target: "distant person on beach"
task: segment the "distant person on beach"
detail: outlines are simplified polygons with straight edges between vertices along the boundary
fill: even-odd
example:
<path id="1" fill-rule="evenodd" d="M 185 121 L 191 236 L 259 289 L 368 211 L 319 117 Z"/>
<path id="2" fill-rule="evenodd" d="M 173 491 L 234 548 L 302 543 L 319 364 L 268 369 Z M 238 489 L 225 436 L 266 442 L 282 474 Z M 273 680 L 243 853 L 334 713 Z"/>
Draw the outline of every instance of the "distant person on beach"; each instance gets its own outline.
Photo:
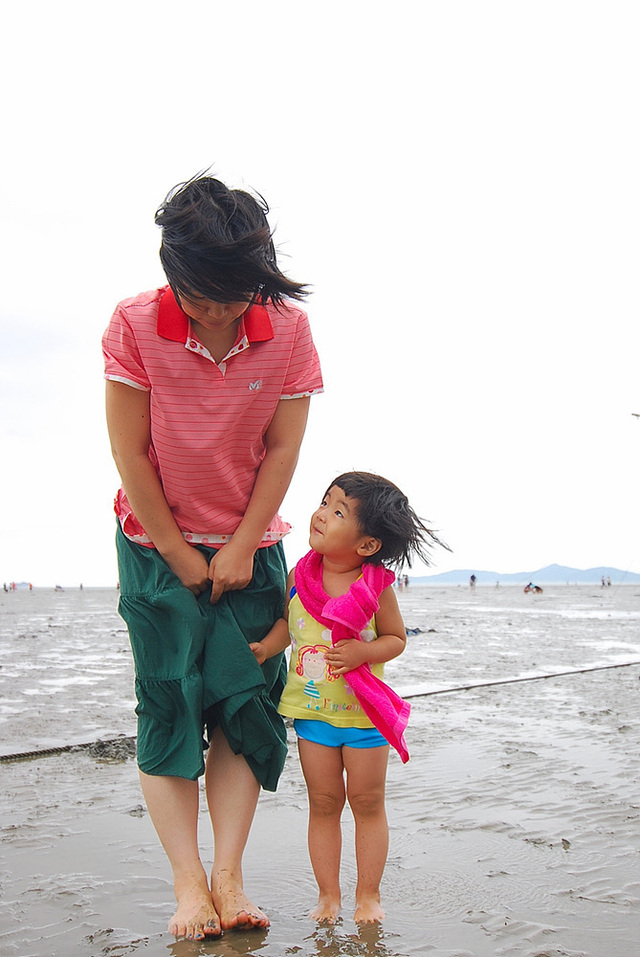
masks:
<path id="1" fill-rule="evenodd" d="M 476 583 L 476 576 L 475 574 L 471 574 L 469 583 L 472 590 L 475 589 Z"/>
<path id="2" fill-rule="evenodd" d="M 294 720 L 301 763 L 309 795 L 309 851 L 320 897 L 311 917 L 317 921 L 335 923 L 342 905 L 339 878 L 341 851 L 341 814 L 347 798 L 354 817 L 357 871 L 355 921 L 377 922 L 385 917 L 380 902 L 380 886 L 388 850 L 388 830 L 384 795 L 389 743 L 393 744 L 405 762 L 409 757 L 403 735 L 411 707 L 382 682 L 383 664 L 404 652 L 406 632 L 393 588 L 394 574 L 386 566 L 400 567 L 416 555 L 429 565 L 427 551 L 438 540 L 416 515 L 402 491 L 381 476 L 351 471 L 340 476 L 331 483 L 310 523 L 310 550 L 288 576 L 285 612 L 263 640 L 251 645 L 258 662 L 264 666 L 291 644 L 289 672 L 279 711 Z M 310 671 L 304 664 L 309 651 L 313 657 L 313 696 L 308 693 Z"/>
<path id="3" fill-rule="evenodd" d="M 306 424 L 310 395 L 322 391 L 321 373 L 306 314 L 291 302 L 306 296 L 305 286 L 286 277 L 278 267 L 264 200 L 203 174 L 173 189 L 155 215 L 162 234 L 160 257 L 169 284 L 119 303 L 104 337 L 109 435 L 122 482 L 116 501 L 121 614 L 127 623 L 135 662 L 138 725 L 137 754 L 145 802 L 173 870 L 177 909 L 169 924 L 170 933 L 196 940 L 220 935 L 223 929 L 268 926 L 268 918 L 244 893 L 241 866 L 261 786 L 274 791 L 286 757 L 286 729 L 277 708 L 287 671 L 283 656 L 276 656 L 261 669 L 248 645 L 267 635 L 285 600 L 286 566 L 281 538 L 291 529 L 277 513 L 293 474 Z M 201 863 L 197 837 L 199 777 L 204 773 L 215 846 L 210 882 Z"/>

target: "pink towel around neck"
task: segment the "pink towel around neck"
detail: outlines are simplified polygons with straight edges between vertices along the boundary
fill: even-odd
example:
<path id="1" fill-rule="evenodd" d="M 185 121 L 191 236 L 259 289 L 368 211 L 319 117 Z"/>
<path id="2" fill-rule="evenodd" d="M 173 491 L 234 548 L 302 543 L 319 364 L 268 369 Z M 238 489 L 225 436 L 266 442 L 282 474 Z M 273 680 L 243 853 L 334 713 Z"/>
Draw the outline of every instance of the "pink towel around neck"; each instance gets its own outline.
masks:
<path id="1" fill-rule="evenodd" d="M 324 590 L 322 579 L 322 556 L 312 549 L 297 564 L 295 570 L 295 586 L 303 606 L 312 617 L 331 630 L 333 644 L 347 638 L 362 640 L 359 635 L 379 608 L 379 596 L 395 579 L 394 574 L 382 565 L 364 564 L 361 577 L 352 584 L 346 594 L 331 599 Z M 373 674 L 369 665 L 365 663 L 347 674 L 346 679 L 368 718 L 398 752 L 404 764 L 410 759 L 404 736 L 411 707 L 384 682 Z"/>

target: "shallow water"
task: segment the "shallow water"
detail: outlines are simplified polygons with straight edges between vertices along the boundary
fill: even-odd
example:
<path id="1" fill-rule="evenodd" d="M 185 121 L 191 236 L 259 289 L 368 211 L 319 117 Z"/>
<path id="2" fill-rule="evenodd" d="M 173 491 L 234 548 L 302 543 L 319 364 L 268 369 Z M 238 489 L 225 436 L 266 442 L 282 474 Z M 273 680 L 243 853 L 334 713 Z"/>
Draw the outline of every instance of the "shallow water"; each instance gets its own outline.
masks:
<path id="1" fill-rule="evenodd" d="M 272 919 L 268 932 L 232 933 L 206 943 L 175 941 L 165 931 L 173 900 L 168 869 L 142 802 L 133 761 L 115 762 L 81 751 L 24 761 L 2 762 L 0 953 L 27 957 L 214 954 L 313 957 L 346 955 L 462 957 L 637 957 L 640 932 L 640 671 L 639 665 L 455 691 L 458 686 L 640 661 L 640 588 L 548 587 L 541 596 L 525 595 L 517 588 L 410 588 L 398 595 L 410 636 L 407 652 L 388 667 L 389 682 L 414 696 L 407 739 L 412 757 L 406 767 L 392 754 L 387 787 L 392 846 L 382 892 L 388 918 L 381 927 L 358 928 L 351 919 L 355 874 L 350 813 L 344 815 L 344 920 L 333 928 L 318 928 L 305 916 L 314 902 L 314 884 L 306 852 L 306 796 L 293 745 L 278 793 L 262 796 L 246 857 L 246 887 Z M 116 612 L 117 592 L 87 589 L 82 592 L 20 592 L 0 598 L 0 736 L 4 755 L 134 732 L 132 674 L 126 632 Z M 201 844 L 205 861 L 211 858 L 209 827 L 203 814 Z"/>

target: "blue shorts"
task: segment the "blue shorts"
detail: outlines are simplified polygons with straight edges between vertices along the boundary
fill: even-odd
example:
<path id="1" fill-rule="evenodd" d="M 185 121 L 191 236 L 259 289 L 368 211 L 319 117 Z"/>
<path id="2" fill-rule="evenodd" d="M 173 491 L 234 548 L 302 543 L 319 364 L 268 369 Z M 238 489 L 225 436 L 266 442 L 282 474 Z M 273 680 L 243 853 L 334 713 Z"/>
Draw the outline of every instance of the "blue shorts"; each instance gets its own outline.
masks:
<path id="1" fill-rule="evenodd" d="M 376 728 L 336 727 L 323 720 L 294 719 L 294 728 L 298 737 L 328 747 L 338 748 L 344 746 L 355 748 L 365 749 L 383 746 L 388 746 L 388 742 Z"/>

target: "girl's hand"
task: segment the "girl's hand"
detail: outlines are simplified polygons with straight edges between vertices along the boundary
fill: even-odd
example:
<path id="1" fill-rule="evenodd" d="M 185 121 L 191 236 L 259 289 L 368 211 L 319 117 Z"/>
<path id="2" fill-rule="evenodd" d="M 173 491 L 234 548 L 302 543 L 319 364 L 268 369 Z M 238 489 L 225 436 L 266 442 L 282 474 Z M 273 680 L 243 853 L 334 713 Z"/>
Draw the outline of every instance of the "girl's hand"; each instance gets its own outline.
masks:
<path id="1" fill-rule="evenodd" d="M 253 653 L 259 665 L 261 665 L 265 662 L 266 658 L 265 650 L 261 642 L 249 643 L 250 649 Z"/>
<path id="2" fill-rule="evenodd" d="M 225 591 L 244 589 L 251 581 L 253 574 L 253 567 L 254 551 L 244 551 L 234 546 L 233 540 L 220 549 L 209 563 L 208 576 L 212 583 L 211 604 L 216 603 Z"/>
<path id="3" fill-rule="evenodd" d="M 199 550 L 185 543 L 185 548 L 180 550 L 179 554 L 166 559 L 169 566 L 185 587 L 197 596 L 207 590 L 209 586 L 209 566 L 206 558 Z"/>
<path id="4" fill-rule="evenodd" d="M 325 657 L 334 674 L 342 675 L 353 670 L 368 660 L 368 656 L 367 643 L 357 639 L 343 639 L 325 652 Z"/>

